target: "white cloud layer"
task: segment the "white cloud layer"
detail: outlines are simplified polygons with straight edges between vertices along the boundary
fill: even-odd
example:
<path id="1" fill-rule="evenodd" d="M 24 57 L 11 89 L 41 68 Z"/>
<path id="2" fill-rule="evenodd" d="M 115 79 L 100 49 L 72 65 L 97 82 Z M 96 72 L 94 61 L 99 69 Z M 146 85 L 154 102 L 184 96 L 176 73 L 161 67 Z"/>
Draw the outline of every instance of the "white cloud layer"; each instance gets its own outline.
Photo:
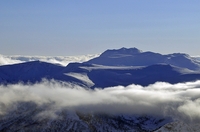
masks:
<path id="1" fill-rule="evenodd" d="M 100 55 L 98 54 L 94 54 L 96 55 L 88 55 L 72 56 L 22 56 L 18 55 L 10 56 L 0 55 L 0 65 L 4 65 L 20 63 L 24 62 L 40 60 L 41 61 L 52 63 L 55 63 L 60 64 L 64 66 L 65 66 L 69 63 L 74 62 L 82 62 L 87 61 Z"/>
<path id="2" fill-rule="evenodd" d="M 158 82 L 152 85 L 144 87 L 137 85 L 132 85 L 125 87 L 122 86 L 110 87 L 103 89 L 97 89 L 91 90 L 82 88 L 78 86 L 66 85 L 61 84 L 54 81 L 49 82 L 45 81 L 39 84 L 29 85 L 18 84 L 16 85 L 0 86 L 0 112 L 3 116 L 10 108 L 13 108 L 13 104 L 20 102 L 33 102 L 39 105 L 52 104 L 48 108 L 48 112 L 55 109 L 60 110 L 64 109 L 75 110 L 79 110 L 83 112 L 96 112 L 111 113 L 140 114 L 155 115 L 167 117 L 169 116 L 179 120 L 196 122 L 200 120 L 200 81 L 183 83 L 175 84 L 173 85 L 168 83 L 162 82 Z"/>

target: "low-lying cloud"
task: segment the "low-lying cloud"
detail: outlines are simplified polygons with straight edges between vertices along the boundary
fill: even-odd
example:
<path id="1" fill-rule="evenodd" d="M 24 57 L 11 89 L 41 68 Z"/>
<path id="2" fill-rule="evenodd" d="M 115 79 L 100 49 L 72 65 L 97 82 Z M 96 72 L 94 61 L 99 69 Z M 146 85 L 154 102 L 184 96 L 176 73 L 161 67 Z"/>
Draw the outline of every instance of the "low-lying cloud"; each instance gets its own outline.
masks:
<path id="1" fill-rule="evenodd" d="M 100 55 L 99 54 L 96 54 L 92 55 L 88 55 L 72 56 L 24 56 L 16 55 L 10 56 L 0 55 L 0 65 L 4 65 L 13 64 L 21 63 L 30 61 L 34 61 L 38 60 L 50 63 L 54 63 L 59 64 L 65 66 L 70 63 L 73 62 L 84 62 L 96 57 Z"/>
<path id="2" fill-rule="evenodd" d="M 48 112 L 65 109 L 86 112 L 116 114 L 132 114 L 151 115 L 167 117 L 169 116 L 175 119 L 183 120 L 196 121 L 200 121 L 200 81 L 183 83 L 174 84 L 174 85 L 168 83 L 162 82 L 158 82 L 152 85 L 144 87 L 137 85 L 130 85 L 126 87 L 121 86 L 111 87 L 100 89 L 97 88 L 93 90 L 82 88 L 79 86 L 75 86 L 67 84 L 63 85 L 55 81 L 43 81 L 42 83 L 31 85 L 25 85 L 21 84 L 4 86 L 2 84 L 0 87 L 0 114 L 3 115 L 7 113 L 11 107 L 13 110 L 13 104 L 20 102 L 32 102 L 40 106 L 45 105 L 43 104 L 49 105 Z M 43 110 L 43 115 L 45 112 Z"/>

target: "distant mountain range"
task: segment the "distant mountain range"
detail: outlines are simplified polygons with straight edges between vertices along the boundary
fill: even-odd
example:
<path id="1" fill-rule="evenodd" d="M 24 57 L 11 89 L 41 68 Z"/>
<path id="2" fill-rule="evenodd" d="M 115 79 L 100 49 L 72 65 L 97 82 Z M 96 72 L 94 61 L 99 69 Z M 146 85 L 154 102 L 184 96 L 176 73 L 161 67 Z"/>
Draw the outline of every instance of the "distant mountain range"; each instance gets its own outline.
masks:
<path id="1" fill-rule="evenodd" d="M 194 81 L 200 79 L 200 62 L 186 54 L 174 53 L 176 54 L 162 55 L 157 53 L 149 52 L 143 52 L 135 48 L 125 49 L 127 48 L 122 48 L 117 50 L 108 50 L 104 52 L 98 57 L 82 63 L 69 63 L 66 67 L 59 65 L 38 61 L 27 62 L 18 64 L 0 66 L 0 83 L 2 84 L 19 83 L 17 82 L 31 83 L 40 82 L 43 78 L 50 79 L 54 79 L 60 81 L 68 82 L 91 88 L 98 87 L 104 88 L 105 87 L 121 85 L 126 86 L 132 84 L 138 84 L 144 86 L 154 83 L 158 81 L 173 83 L 172 84 L 181 82 Z"/>

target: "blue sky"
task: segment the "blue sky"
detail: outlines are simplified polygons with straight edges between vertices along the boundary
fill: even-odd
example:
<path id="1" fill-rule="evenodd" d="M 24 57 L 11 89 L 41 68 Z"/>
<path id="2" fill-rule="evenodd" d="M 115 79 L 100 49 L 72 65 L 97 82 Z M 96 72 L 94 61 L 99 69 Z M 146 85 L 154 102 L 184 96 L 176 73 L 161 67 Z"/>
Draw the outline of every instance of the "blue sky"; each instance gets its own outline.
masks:
<path id="1" fill-rule="evenodd" d="M 196 0 L 143 0 L 101 0 L 97 1 L 91 0 L 62 0 L 58 1 L 52 0 L 0 0 L 0 54 L 11 55 L 49 55 L 53 56 L 58 55 L 76 55 L 100 53 L 107 49 L 114 49 L 124 47 L 136 47 L 144 51 L 152 51 L 162 53 L 164 54 L 176 52 L 184 52 L 193 55 L 200 55 L 200 1 Z"/>

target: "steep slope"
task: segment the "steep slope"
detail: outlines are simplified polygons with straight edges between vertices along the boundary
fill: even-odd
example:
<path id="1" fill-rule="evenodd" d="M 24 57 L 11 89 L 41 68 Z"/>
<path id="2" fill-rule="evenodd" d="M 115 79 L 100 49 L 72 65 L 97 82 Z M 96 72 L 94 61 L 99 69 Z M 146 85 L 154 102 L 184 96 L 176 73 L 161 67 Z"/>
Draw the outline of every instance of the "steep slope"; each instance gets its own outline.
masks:
<path id="1" fill-rule="evenodd" d="M 200 62 L 186 54 L 177 53 L 173 54 L 163 55 L 158 53 L 150 52 L 143 52 L 140 50 L 136 48 L 129 48 L 131 49 L 124 48 L 120 48 L 122 49 L 114 50 L 107 50 L 104 52 L 98 57 L 90 60 L 84 63 L 93 64 L 95 64 L 111 66 L 146 66 L 163 63 L 172 65 L 184 68 L 187 68 L 191 70 L 199 70 L 200 68 Z"/>

